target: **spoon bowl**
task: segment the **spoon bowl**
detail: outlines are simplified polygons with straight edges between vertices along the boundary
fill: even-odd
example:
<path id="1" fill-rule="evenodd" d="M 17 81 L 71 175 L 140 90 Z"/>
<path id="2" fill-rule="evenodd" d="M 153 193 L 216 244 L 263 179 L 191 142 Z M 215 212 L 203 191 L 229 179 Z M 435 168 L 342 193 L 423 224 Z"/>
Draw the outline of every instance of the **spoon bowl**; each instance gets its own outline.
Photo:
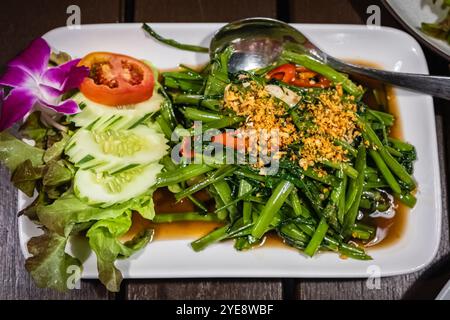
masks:
<path id="1" fill-rule="evenodd" d="M 283 22 L 274 19 L 266 18 L 248 18 L 227 24 L 216 32 L 210 44 L 210 55 L 213 56 L 231 44 L 234 50 L 229 62 L 229 68 L 230 72 L 236 72 L 240 70 L 249 70 L 264 67 L 277 60 L 282 51 L 285 44 L 290 43 L 300 45 L 300 47 L 307 42 L 307 38 L 291 26 Z"/>

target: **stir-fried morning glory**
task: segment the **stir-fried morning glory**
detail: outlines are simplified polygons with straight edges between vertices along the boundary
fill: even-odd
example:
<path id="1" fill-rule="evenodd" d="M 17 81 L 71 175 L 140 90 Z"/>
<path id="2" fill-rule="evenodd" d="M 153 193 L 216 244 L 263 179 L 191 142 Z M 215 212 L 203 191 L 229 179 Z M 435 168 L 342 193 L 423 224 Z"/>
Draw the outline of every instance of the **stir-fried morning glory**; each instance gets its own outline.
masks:
<path id="1" fill-rule="evenodd" d="M 180 125 L 187 129 L 189 138 L 184 137 L 181 144 L 181 159 L 178 172 L 173 168 L 160 175 L 160 186 L 168 185 L 168 180 L 186 184 L 198 177 L 186 190 L 173 190 L 177 201 L 200 190 L 207 191 L 214 200 L 216 210 L 206 214 L 199 209 L 197 218 L 192 212 L 179 219 L 202 221 L 219 218 L 225 225 L 192 243 L 194 250 L 198 251 L 217 241 L 235 239 L 235 249 L 244 250 L 263 243 L 264 237 L 276 234 L 286 243 L 299 249 L 311 257 L 317 252 L 330 250 L 357 259 L 370 259 L 364 248 L 382 240 L 377 233 L 376 217 L 390 214 L 400 202 L 410 207 L 414 206 L 416 185 L 411 175 L 415 152 L 413 146 L 388 136 L 395 119 L 382 104 L 369 106 L 366 98 L 375 98 L 385 93 L 369 91 L 345 75 L 314 59 L 286 48 L 282 53 L 280 60 L 265 68 L 248 72 L 228 73 L 227 65 L 232 49 L 228 48 L 215 56 L 203 69 L 196 70 L 183 66 L 177 71 L 162 73 L 162 83 L 170 97 Z M 144 25 L 143 29 L 160 41 L 180 49 L 191 50 L 190 46 L 184 46 L 162 37 Z M 209 139 L 195 134 L 199 120 L 203 125 L 200 131 L 204 134 L 213 129 Z M 277 132 L 276 143 L 269 133 Z M 195 163 L 199 156 L 206 164 Z M 235 156 L 223 155 L 231 150 Z M 217 145 L 221 145 L 224 150 L 218 152 Z M 209 142 L 193 145 L 200 140 Z"/>

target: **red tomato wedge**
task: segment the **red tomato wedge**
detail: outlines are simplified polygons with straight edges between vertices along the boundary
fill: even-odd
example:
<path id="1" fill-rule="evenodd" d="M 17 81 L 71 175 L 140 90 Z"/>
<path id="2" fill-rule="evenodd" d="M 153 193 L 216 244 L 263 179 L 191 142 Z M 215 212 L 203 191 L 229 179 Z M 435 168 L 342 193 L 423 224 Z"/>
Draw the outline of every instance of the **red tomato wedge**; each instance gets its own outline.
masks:
<path id="1" fill-rule="evenodd" d="M 110 106 L 116 106 L 134 104 L 145 101 L 152 97 L 155 81 L 153 73 L 150 67 L 144 63 L 134 58 L 124 55 L 105 52 L 94 52 L 85 56 L 78 64 L 90 68 L 90 75 L 80 84 L 80 90 L 86 97 L 95 102 Z"/>

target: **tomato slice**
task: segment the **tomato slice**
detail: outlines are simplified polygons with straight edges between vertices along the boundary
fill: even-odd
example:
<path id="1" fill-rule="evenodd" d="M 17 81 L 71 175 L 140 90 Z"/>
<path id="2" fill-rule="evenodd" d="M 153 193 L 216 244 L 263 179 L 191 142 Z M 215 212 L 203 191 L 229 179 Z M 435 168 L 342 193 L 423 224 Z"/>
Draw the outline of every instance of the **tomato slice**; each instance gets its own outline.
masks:
<path id="1" fill-rule="evenodd" d="M 124 55 L 106 52 L 94 52 L 85 56 L 79 63 L 79 64 L 90 68 L 90 74 L 80 85 L 80 90 L 86 97 L 95 102 L 110 106 L 120 106 L 138 103 L 147 100 L 152 97 L 155 80 L 151 68 L 144 63 L 134 58 Z"/>

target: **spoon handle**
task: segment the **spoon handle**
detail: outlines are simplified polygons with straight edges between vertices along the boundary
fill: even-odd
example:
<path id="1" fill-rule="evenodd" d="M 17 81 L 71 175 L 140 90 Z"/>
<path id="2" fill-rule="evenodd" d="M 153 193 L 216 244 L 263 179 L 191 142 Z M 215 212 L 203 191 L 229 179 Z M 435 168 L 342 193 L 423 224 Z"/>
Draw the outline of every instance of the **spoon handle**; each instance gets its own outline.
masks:
<path id="1" fill-rule="evenodd" d="M 450 100 L 450 77 L 440 76 L 434 76 L 419 74 L 394 72 L 381 70 L 359 66 L 342 62 L 334 58 L 328 57 L 328 63 L 335 68 L 346 73 L 362 75 L 387 83 L 424 93 L 437 97 Z"/>

